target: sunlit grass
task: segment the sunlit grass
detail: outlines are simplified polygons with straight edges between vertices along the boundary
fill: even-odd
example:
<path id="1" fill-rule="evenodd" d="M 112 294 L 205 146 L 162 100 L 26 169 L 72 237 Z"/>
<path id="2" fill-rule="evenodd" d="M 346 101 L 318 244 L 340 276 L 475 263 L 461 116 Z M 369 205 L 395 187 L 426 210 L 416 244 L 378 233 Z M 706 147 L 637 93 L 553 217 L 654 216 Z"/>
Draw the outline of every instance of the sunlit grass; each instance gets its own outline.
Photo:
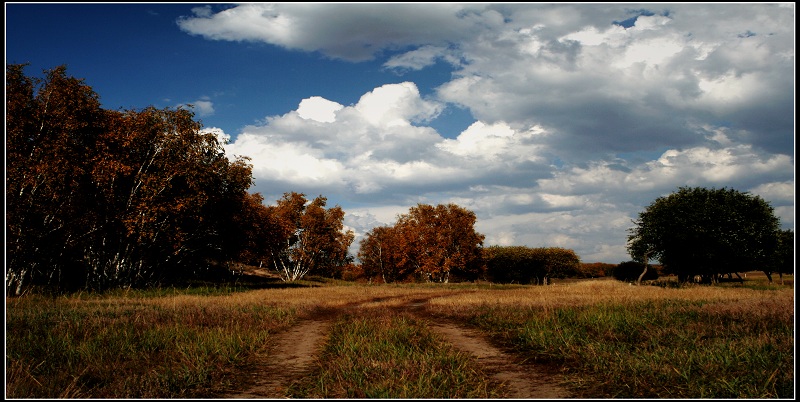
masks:
<path id="1" fill-rule="evenodd" d="M 499 394 L 486 379 L 485 374 L 477 370 L 470 356 L 458 351 L 430 331 L 425 323 L 406 315 L 397 314 L 385 309 L 363 310 L 357 315 L 345 315 L 334 324 L 329 340 L 321 357 L 319 369 L 303 381 L 293 386 L 289 395 L 294 398 L 383 398 L 396 399 L 419 398 L 480 398 L 497 397 Z"/>
<path id="2" fill-rule="evenodd" d="M 333 365 L 320 370 L 294 392 L 311 397 L 393 396 L 400 397 L 492 397 L 491 387 L 472 376 L 479 370 L 430 334 L 423 321 L 396 314 L 380 319 L 370 313 L 427 299 L 427 312 L 479 327 L 498 342 L 514 347 L 523 359 L 560 365 L 576 395 L 592 398 L 621 397 L 688 398 L 793 398 L 794 358 L 794 287 L 748 278 L 743 284 L 730 282 L 714 286 L 637 286 L 605 279 L 536 286 L 478 284 L 372 285 L 310 280 L 301 287 L 276 287 L 253 290 L 237 287 L 137 290 L 77 294 L 59 297 L 30 295 L 6 300 L 6 396 L 10 398 L 203 398 L 239 386 L 244 367 L 254 364 L 256 354 L 263 352 L 274 334 L 325 309 L 346 314 L 326 347 L 330 356 L 350 342 L 366 350 L 388 348 L 372 355 L 354 356 L 352 361 L 326 359 Z M 427 368 L 409 369 L 403 359 L 413 351 L 417 359 L 426 359 Z M 350 373 L 340 387 L 336 366 Z M 363 366 L 380 375 L 358 378 Z M 423 384 L 422 377 L 443 376 L 431 384 Z M 357 333 L 377 344 L 347 338 Z M 438 390 L 449 387 L 460 389 L 453 394 Z M 407 351 L 398 340 L 417 346 Z M 457 378 L 445 377 L 447 370 L 458 373 Z"/>
<path id="3" fill-rule="evenodd" d="M 236 303 L 232 296 L 174 296 L 154 298 L 61 298 L 51 299 L 32 297 L 7 301 L 7 398 L 164 398 L 201 396 L 228 380 L 237 367 L 247 363 L 248 358 L 265 345 L 271 334 L 288 326 L 296 319 L 296 309 L 253 303 Z"/>
<path id="4" fill-rule="evenodd" d="M 448 316 L 459 316 L 513 345 L 529 360 L 558 364 L 568 368 L 569 378 L 578 394 L 584 397 L 669 398 L 785 398 L 793 396 L 794 300 L 792 288 L 783 287 L 765 291 L 747 287 L 693 286 L 674 288 L 635 286 L 611 280 L 578 282 L 562 287 L 539 287 L 498 292 L 491 297 L 481 293 L 460 294 L 434 300 L 432 310 L 438 309 Z"/>

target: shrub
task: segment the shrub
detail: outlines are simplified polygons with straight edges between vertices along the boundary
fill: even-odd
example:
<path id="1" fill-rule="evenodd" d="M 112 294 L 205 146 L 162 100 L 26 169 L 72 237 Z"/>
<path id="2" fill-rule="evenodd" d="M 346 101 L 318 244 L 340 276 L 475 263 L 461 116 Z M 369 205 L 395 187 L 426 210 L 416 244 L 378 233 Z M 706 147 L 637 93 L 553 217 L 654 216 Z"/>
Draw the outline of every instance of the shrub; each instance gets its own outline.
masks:
<path id="1" fill-rule="evenodd" d="M 636 281 L 642 273 L 644 269 L 644 264 L 636 261 L 629 261 L 621 263 L 614 268 L 612 275 L 615 279 L 622 281 Z M 654 266 L 648 264 L 648 268 L 642 280 L 653 280 L 658 279 L 659 276 L 657 271 Z"/>

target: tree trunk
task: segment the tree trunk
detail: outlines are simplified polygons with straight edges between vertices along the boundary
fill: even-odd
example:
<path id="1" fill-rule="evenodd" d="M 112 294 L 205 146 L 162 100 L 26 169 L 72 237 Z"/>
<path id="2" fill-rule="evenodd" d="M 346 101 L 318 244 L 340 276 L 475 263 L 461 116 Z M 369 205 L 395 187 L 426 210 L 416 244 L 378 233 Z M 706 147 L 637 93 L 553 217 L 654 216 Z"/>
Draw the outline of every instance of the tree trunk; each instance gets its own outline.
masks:
<path id="1" fill-rule="evenodd" d="M 649 252 L 644 254 L 644 269 L 642 273 L 639 276 L 637 280 L 637 286 L 641 284 L 641 281 L 645 275 L 648 269 L 649 261 Z"/>

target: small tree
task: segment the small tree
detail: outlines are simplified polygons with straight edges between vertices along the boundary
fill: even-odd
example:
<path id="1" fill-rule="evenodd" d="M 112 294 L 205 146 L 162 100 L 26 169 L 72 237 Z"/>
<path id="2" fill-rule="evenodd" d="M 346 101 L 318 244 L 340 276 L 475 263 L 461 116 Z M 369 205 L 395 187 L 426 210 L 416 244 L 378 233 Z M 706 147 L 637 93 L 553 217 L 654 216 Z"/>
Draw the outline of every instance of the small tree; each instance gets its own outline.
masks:
<path id="1" fill-rule="evenodd" d="M 273 206 L 269 208 L 269 213 L 276 224 L 275 231 L 276 240 L 272 245 L 270 252 L 272 263 L 284 281 L 292 281 L 301 279 L 310 272 L 315 271 L 321 274 L 335 277 L 340 275 L 342 268 L 349 263 L 348 249 L 354 238 L 352 231 L 343 231 L 343 221 L 344 213 L 339 206 L 325 210 L 327 198 L 320 196 L 308 203 L 303 193 L 287 193 Z"/>
<path id="2" fill-rule="evenodd" d="M 667 272 L 677 274 L 680 281 L 684 282 L 697 275 L 709 277 L 713 279 L 722 274 L 757 269 L 768 269 L 777 247 L 778 218 L 774 215 L 772 207 L 760 197 L 730 189 L 713 189 L 681 187 L 677 192 L 665 197 L 659 197 L 638 216 L 628 238 L 628 251 L 634 261 L 644 262 L 645 257 L 660 260 Z"/>

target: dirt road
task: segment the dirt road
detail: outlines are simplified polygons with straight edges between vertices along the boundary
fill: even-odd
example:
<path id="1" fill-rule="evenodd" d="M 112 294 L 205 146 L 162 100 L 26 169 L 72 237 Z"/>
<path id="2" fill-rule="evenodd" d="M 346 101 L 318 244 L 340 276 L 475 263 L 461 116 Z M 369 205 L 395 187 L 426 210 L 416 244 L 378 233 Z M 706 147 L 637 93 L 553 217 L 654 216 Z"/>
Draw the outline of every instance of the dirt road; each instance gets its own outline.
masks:
<path id="1" fill-rule="evenodd" d="M 540 366 L 520 363 L 518 357 L 492 344 L 479 331 L 439 319 L 433 320 L 425 313 L 424 306 L 427 300 L 421 299 L 402 306 L 393 308 L 412 313 L 419 318 L 426 319 L 430 328 L 460 350 L 471 354 L 484 371 L 492 376 L 495 381 L 501 384 L 507 398 L 520 399 L 547 399 L 570 398 L 570 393 L 560 385 L 557 377 Z M 222 398 L 286 398 L 286 391 L 290 385 L 312 370 L 316 359 L 324 344 L 330 326 L 337 315 L 337 311 L 328 311 L 305 320 L 286 331 L 277 335 L 273 343 L 256 361 L 248 379 L 241 385 L 243 390 L 226 393 Z M 359 305 L 351 305 L 347 309 L 357 309 Z"/>

